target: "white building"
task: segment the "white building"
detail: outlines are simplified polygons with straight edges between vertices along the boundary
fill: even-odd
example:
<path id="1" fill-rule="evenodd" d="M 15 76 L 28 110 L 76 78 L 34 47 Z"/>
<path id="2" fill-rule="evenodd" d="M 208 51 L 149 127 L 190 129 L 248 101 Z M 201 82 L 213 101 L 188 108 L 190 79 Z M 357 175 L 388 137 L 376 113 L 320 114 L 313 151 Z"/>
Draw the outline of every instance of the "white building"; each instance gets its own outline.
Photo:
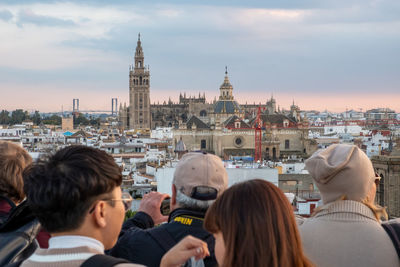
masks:
<path id="1" fill-rule="evenodd" d="M 325 135 L 330 134 L 341 134 L 348 133 L 354 136 L 359 136 L 362 131 L 363 131 L 362 127 L 356 124 L 352 124 L 348 125 L 342 124 L 344 125 L 325 125 L 324 128 L 324 133 Z"/>
<path id="2" fill-rule="evenodd" d="M 162 140 L 166 140 L 174 138 L 173 137 L 172 127 L 157 127 L 156 129 L 151 131 L 151 138 Z"/>

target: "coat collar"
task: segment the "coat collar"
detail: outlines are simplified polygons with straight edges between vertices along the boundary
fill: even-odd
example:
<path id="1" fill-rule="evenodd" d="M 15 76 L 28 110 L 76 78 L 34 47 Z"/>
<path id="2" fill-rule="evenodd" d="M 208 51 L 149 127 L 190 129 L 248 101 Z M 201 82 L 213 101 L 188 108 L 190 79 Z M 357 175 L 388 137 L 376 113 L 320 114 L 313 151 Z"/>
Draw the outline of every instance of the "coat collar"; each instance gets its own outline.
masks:
<path id="1" fill-rule="evenodd" d="M 168 221 L 169 222 L 173 221 L 173 219 L 179 216 L 185 215 L 190 216 L 201 218 L 203 219 L 205 216 L 205 211 L 196 211 L 180 208 L 179 208 L 172 211 L 169 216 Z"/>
<path id="2" fill-rule="evenodd" d="M 341 200 L 339 201 L 331 202 L 321 207 L 320 211 L 315 215 L 314 214 L 313 218 L 318 218 L 322 217 L 327 218 L 334 220 L 350 220 L 348 221 L 357 220 L 372 220 L 377 221 L 373 212 L 369 207 L 360 202 L 355 201 L 351 200 Z"/>

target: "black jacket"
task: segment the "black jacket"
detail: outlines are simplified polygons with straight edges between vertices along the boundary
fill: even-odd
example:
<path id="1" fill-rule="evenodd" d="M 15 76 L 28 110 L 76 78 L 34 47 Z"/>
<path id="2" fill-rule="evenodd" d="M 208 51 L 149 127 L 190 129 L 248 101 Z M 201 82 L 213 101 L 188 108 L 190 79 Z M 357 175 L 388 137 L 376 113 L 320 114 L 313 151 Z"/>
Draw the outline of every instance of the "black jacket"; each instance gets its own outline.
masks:
<path id="1" fill-rule="evenodd" d="M 205 267 L 211 267 L 218 266 L 214 254 L 214 249 L 215 241 L 211 234 L 203 229 L 202 224 L 205 212 L 196 212 L 184 209 L 177 209 L 171 212 L 167 223 L 161 225 L 153 228 L 154 224 L 150 216 L 142 212 L 138 212 L 135 216 L 124 223 L 118 242 L 110 252 L 111 256 L 123 258 L 138 264 L 142 264 L 151 267 L 158 267 L 162 257 L 166 252 L 162 245 L 154 238 L 154 234 L 160 238 L 160 228 L 167 231 L 176 243 L 186 236 L 191 235 L 207 242 L 211 256 L 204 259 Z"/>

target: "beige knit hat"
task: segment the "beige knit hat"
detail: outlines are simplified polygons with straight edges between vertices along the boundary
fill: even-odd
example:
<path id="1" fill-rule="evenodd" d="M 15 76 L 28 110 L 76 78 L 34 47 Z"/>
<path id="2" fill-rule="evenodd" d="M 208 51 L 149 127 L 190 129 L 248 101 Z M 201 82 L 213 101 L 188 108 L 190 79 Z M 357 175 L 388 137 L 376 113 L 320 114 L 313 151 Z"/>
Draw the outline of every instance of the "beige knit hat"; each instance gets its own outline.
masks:
<path id="1" fill-rule="evenodd" d="M 360 201 L 364 200 L 368 194 L 375 180 L 375 173 L 371 161 L 364 152 L 354 145 L 334 144 L 325 149 L 318 150 L 305 162 L 306 168 L 313 178 L 320 192 L 324 204 L 334 201 L 345 195 L 349 200 Z"/>

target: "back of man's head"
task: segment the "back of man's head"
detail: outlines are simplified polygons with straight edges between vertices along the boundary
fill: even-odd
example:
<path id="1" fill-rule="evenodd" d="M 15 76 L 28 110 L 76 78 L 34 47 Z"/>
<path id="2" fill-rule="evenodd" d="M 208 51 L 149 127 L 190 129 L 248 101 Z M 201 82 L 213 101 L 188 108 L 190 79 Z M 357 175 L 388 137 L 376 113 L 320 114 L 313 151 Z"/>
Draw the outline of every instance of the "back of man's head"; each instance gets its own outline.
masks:
<path id="1" fill-rule="evenodd" d="M 112 157 L 103 151 L 85 146 L 80 146 L 70 146 L 60 150 L 48 159 L 40 161 L 36 164 L 29 168 L 24 173 L 24 189 L 26 193 L 28 202 L 40 222 L 47 231 L 51 233 L 56 233 L 74 230 L 80 227 L 94 202 L 112 191 L 117 187 L 121 185 L 122 177 L 120 169 Z"/>
<path id="2" fill-rule="evenodd" d="M 185 154 L 180 160 L 177 166 L 174 174 L 173 183 L 176 189 L 176 200 L 179 206 L 179 207 L 197 210 L 206 210 L 210 205 L 228 186 L 228 176 L 221 159 L 217 156 L 211 154 L 194 152 Z"/>

